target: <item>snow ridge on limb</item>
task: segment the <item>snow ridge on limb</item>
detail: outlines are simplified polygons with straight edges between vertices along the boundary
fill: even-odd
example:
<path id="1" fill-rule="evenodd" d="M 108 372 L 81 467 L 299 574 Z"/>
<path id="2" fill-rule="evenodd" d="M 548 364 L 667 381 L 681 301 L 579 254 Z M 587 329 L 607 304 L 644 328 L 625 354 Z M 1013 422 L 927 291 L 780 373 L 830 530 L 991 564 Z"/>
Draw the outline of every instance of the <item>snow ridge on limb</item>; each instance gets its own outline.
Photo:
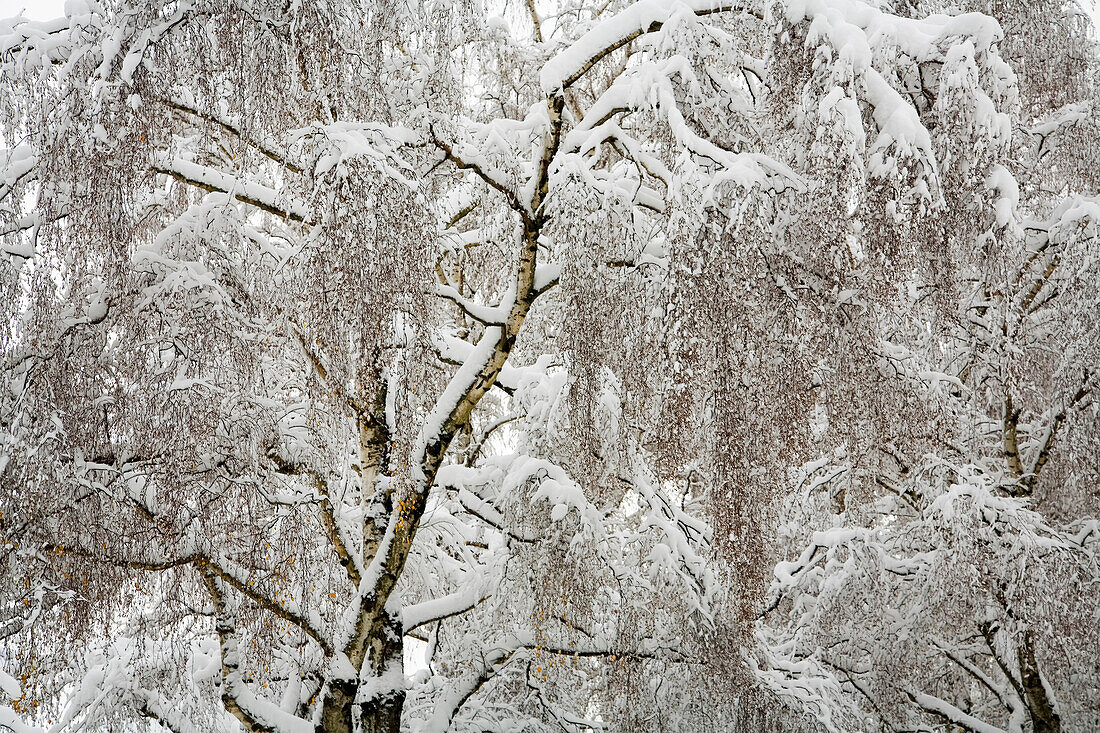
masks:
<path id="1" fill-rule="evenodd" d="M 448 421 L 454 420 L 454 414 L 459 410 L 462 403 L 475 388 L 485 381 L 484 371 L 492 368 L 493 361 L 499 358 L 499 347 L 504 334 L 504 326 L 488 326 L 476 345 L 463 359 L 463 363 L 458 371 L 450 380 L 424 423 L 415 456 L 417 460 L 415 465 L 422 465 L 427 461 L 430 442 L 438 439 Z M 512 312 L 513 302 L 496 307 L 494 311 Z M 430 477 L 422 475 L 421 480 L 427 482 Z"/>
<path id="2" fill-rule="evenodd" d="M 700 160 L 706 177 L 704 199 L 709 199 L 720 186 L 729 182 L 747 190 L 756 186 L 778 190 L 791 188 L 797 191 L 805 190 L 807 182 L 787 165 L 764 153 L 729 150 L 698 134 L 685 119 L 672 80 L 675 75 L 688 82 L 696 83 L 695 74 L 682 56 L 658 62 L 640 62 L 623 71 L 592 105 L 563 141 L 563 153 L 572 153 L 584 159 L 587 154 L 608 141 L 621 143 L 631 157 L 639 163 L 650 176 L 663 182 L 667 188 L 677 178 L 657 156 L 646 150 L 644 145 L 611 120 L 617 115 L 636 110 L 649 111 L 663 118 L 678 145 Z"/>
<path id="3" fill-rule="evenodd" d="M 448 595 L 404 607 L 402 613 L 405 633 L 410 633 L 425 625 L 458 615 L 473 608 L 485 598 L 477 586 L 471 583 L 467 585 L 464 589 Z"/>
<path id="4" fill-rule="evenodd" d="M 155 171 L 172 177 L 182 182 L 213 192 L 225 193 L 240 201 L 285 219 L 298 222 L 310 223 L 310 211 L 302 204 L 289 200 L 284 203 L 281 196 L 275 190 L 257 183 L 242 180 L 232 175 L 176 157 L 164 155 L 158 158 L 154 167 Z"/>
<path id="5" fill-rule="evenodd" d="M 442 359 L 447 363 L 460 366 L 467 362 L 476 346 L 457 336 L 446 332 L 434 332 L 433 339 Z M 496 380 L 499 385 L 508 390 L 516 389 L 527 370 L 525 367 L 515 366 L 506 363 L 502 368 Z"/>
<path id="6" fill-rule="evenodd" d="M 989 50 L 1005 36 L 996 18 L 980 13 L 966 13 L 954 15 L 932 14 L 920 19 L 906 18 L 885 12 L 861 0 L 788 0 L 784 5 L 786 17 L 792 23 L 810 20 L 812 37 L 826 38 L 859 72 L 870 68 L 874 55 L 874 46 L 884 42 L 897 44 L 902 52 L 920 62 L 937 60 L 942 57 L 942 42 L 951 39 L 971 38 L 980 50 Z"/>
<path id="7" fill-rule="evenodd" d="M 908 691 L 909 697 L 922 708 L 945 720 L 955 724 L 973 733 L 1007 733 L 1006 730 L 989 724 L 961 710 L 957 707 L 937 697 L 914 691 Z"/>
<path id="8" fill-rule="evenodd" d="M 222 700 L 227 711 L 239 720 L 249 733 L 311 733 L 314 729 L 310 722 L 288 713 L 275 704 L 257 695 L 250 687 L 240 666 L 243 661 L 237 634 L 236 611 L 231 600 L 227 599 L 218 579 L 214 573 L 204 573 L 203 580 L 215 608 L 215 628 L 220 643 Z"/>
<path id="9" fill-rule="evenodd" d="M 996 19 L 977 13 L 954 15 L 933 15 L 921 20 L 905 19 L 885 13 L 859 0 L 843 0 L 839 3 L 823 0 L 790 0 L 781 5 L 789 22 L 811 21 L 811 34 L 825 35 L 860 72 L 869 68 L 872 60 L 872 43 L 884 40 L 900 44 L 904 52 L 922 62 L 940 57 L 937 43 L 948 37 L 973 37 L 980 46 L 987 49 L 1004 36 Z M 600 60 L 642 35 L 660 30 L 663 24 L 680 11 L 702 15 L 729 12 L 747 12 L 760 17 L 761 11 L 746 3 L 721 2 L 717 0 L 640 0 L 612 17 L 602 21 L 553 57 L 540 71 L 540 82 L 543 92 L 548 95 L 559 93 L 573 84 Z"/>
<path id="10" fill-rule="evenodd" d="M 602 59 L 642 35 L 660 30 L 663 24 L 677 13 L 686 10 L 698 15 L 741 10 L 746 12 L 747 6 L 742 3 L 725 3 L 712 0 L 689 0 L 685 2 L 670 2 L 666 0 L 640 0 L 612 17 L 602 21 L 548 61 L 540 71 L 540 85 L 546 95 L 560 94 L 575 83 Z"/>
<path id="11" fill-rule="evenodd" d="M 32 63 L 46 64 L 63 62 L 70 51 L 69 42 L 70 18 L 61 17 L 48 21 L 30 21 L 20 17 L 0 20 L 0 55 L 20 55 L 25 57 Z"/>

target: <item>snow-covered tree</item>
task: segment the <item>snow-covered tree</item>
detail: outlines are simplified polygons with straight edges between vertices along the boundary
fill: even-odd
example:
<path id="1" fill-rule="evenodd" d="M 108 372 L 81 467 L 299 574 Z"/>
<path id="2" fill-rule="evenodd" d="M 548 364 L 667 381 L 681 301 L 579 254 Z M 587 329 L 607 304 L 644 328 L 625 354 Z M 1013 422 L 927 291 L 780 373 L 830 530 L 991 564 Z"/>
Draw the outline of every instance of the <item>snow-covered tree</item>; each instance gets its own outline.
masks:
<path id="1" fill-rule="evenodd" d="M 1097 149 L 1094 135 L 1095 57 L 1083 12 L 1060 3 L 1019 3 L 993 7 L 1005 35 L 999 49 L 1017 73 L 1015 114 L 976 125 L 977 113 L 996 109 L 970 94 L 958 96 L 975 70 L 948 60 L 937 71 L 944 89 L 931 107 L 945 116 L 925 122 L 934 135 L 965 130 L 972 149 L 942 156 L 938 167 L 955 201 L 923 221 L 922 230 L 953 249 L 931 276 L 914 272 L 896 284 L 909 290 L 876 316 L 877 329 L 868 342 L 882 389 L 921 407 L 923 414 L 888 413 L 857 430 L 833 424 L 831 409 L 812 459 L 793 470 L 779 531 L 789 557 L 778 564 L 758 632 L 761 668 L 771 689 L 824 711 L 836 730 L 1088 731 L 1100 727 L 1100 639 L 1098 622 L 1100 566 L 1097 375 L 1100 347 L 1097 253 Z M 981 185 L 994 195 L 982 202 Z"/>
<path id="2" fill-rule="evenodd" d="M 978 731 L 1088 729 L 1098 676 L 1095 541 L 1097 304 L 1095 164 L 1087 25 L 1056 2 L 959 10 L 858 0 L 525 2 L 345 0 L 69 0 L 63 19 L 0 21 L 0 204 L 3 380 L 0 384 L 0 725 L 22 731 L 124 728 L 147 718 L 169 730 L 346 731 L 917 729 L 948 723 Z M 1061 76 L 1035 71 L 1062 53 Z"/>

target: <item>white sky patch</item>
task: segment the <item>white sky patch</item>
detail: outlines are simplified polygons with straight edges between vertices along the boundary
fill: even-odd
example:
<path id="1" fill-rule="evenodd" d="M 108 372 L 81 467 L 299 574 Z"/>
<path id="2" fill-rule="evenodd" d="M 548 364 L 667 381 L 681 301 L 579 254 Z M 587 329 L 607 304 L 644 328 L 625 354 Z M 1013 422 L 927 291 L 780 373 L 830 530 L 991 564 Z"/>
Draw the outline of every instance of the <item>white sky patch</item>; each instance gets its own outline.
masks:
<path id="1" fill-rule="evenodd" d="M 48 20 L 64 15 L 64 0 L 0 0 L 0 18 L 7 18 L 21 15 L 32 20 Z"/>

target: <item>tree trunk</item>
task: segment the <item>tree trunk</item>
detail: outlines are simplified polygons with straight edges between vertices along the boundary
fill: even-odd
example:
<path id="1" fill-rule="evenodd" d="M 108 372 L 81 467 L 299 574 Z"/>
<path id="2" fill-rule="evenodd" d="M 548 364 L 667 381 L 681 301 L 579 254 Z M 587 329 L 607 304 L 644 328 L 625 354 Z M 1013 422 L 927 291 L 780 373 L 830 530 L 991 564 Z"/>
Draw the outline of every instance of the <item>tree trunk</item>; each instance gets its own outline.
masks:
<path id="1" fill-rule="evenodd" d="M 357 706 L 355 700 L 357 686 L 353 683 L 347 683 L 338 688 L 331 690 L 323 708 L 319 724 L 316 728 L 316 733 L 351 733 L 355 730 L 353 721 L 357 711 L 360 722 L 359 733 L 399 733 L 405 694 L 405 690 L 380 690 L 376 696 Z M 378 685 L 383 682 L 379 677 L 365 683 Z"/>
<path id="2" fill-rule="evenodd" d="M 1060 733 L 1060 718 L 1041 678 L 1034 652 L 1034 647 L 1030 631 L 1025 631 L 1019 657 L 1021 680 L 1026 696 L 1026 702 L 1032 722 L 1033 733 Z"/>
<path id="3" fill-rule="evenodd" d="M 403 629 L 400 612 L 390 609 L 382 616 L 380 626 L 372 635 L 369 645 L 367 667 L 373 677 L 360 683 L 368 688 L 360 696 L 360 733 L 396 733 L 400 730 L 401 716 L 406 694 L 404 686 L 403 655 Z"/>
<path id="4" fill-rule="evenodd" d="M 329 691 L 324 700 L 320 720 L 316 728 L 316 733 L 353 733 L 353 708 L 357 685 L 353 682 L 331 682 Z"/>
<path id="5" fill-rule="evenodd" d="M 360 715 L 361 723 L 361 733 L 396 733 L 400 730 L 401 714 L 406 693 L 402 690 L 386 696 L 377 698 L 362 706 Z"/>

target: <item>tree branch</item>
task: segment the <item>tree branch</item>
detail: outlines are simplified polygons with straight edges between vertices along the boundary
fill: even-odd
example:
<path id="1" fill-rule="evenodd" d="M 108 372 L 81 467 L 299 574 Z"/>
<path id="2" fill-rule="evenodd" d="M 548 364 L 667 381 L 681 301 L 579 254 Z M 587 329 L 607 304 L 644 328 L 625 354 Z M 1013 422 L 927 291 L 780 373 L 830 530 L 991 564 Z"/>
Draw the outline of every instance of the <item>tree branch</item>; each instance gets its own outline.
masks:
<path id="1" fill-rule="evenodd" d="M 239 720 L 248 733 L 276 733 L 274 728 L 261 725 L 257 719 L 241 706 L 238 700 L 237 686 L 241 684 L 239 667 L 240 657 L 237 646 L 235 617 L 231 613 L 214 573 L 204 571 L 202 578 L 215 607 L 215 629 L 218 636 L 221 662 L 221 699 L 226 711 Z"/>
<path id="2" fill-rule="evenodd" d="M 169 176 L 183 183 L 209 192 L 226 194 L 239 201 L 286 220 L 309 224 L 314 224 L 302 209 L 282 209 L 274 203 L 276 196 L 275 191 L 256 184 L 243 184 L 244 192 L 236 190 L 240 184 L 236 179 L 218 171 L 185 161 L 177 160 L 171 163 L 177 167 L 170 167 L 164 163 L 158 163 L 153 166 L 153 172 Z"/>
<path id="3" fill-rule="evenodd" d="M 922 709 L 948 722 L 959 726 L 973 733 L 1006 733 L 1003 729 L 994 726 L 966 713 L 955 706 L 936 697 L 914 691 L 906 691 L 907 696 Z"/>
<path id="4" fill-rule="evenodd" d="M 948 648 L 947 645 L 934 640 L 933 644 L 937 647 L 952 661 L 985 687 L 996 696 L 1010 713 L 1015 711 L 1020 705 L 1022 701 L 1010 698 L 1004 689 L 998 686 L 980 669 L 969 660 Z"/>
<path id="5" fill-rule="evenodd" d="M 571 45 L 559 53 L 544 66 L 540 81 L 544 92 L 548 94 L 562 93 L 574 84 L 603 59 L 641 36 L 659 31 L 674 8 L 662 0 L 643 0 L 628 7 L 616 15 L 598 24 Z M 764 14 L 749 10 L 738 2 L 712 5 L 705 0 L 693 4 L 696 16 L 703 16 L 737 10 L 748 12 L 762 20 Z M 584 59 L 578 63 L 574 60 L 578 55 Z"/>
<path id="6" fill-rule="evenodd" d="M 1091 375 L 1087 369 L 1080 387 L 1064 408 L 1057 413 L 1052 419 L 1045 438 L 1032 464 L 1031 469 L 1023 480 L 1029 494 L 1033 492 L 1037 484 L 1039 474 L 1048 462 L 1058 434 L 1069 413 L 1091 393 Z"/>
<path id="7" fill-rule="evenodd" d="M 168 107 L 219 126 L 253 147 L 265 156 L 289 170 L 298 173 L 302 173 L 302 168 L 286 159 L 285 155 L 279 153 L 264 143 L 253 139 L 246 135 L 234 124 L 218 116 L 200 111 L 177 99 L 161 99 Z"/>
<path id="8" fill-rule="evenodd" d="M 320 498 L 319 508 L 324 527 L 339 561 L 344 568 L 351 584 L 357 587 L 361 579 L 357 567 L 344 539 L 336 520 L 327 481 L 317 472 L 311 469 L 285 461 L 275 452 L 271 451 L 268 456 L 274 462 L 279 473 L 290 475 L 309 475 Z"/>
<path id="9" fill-rule="evenodd" d="M 540 43 L 544 42 L 540 21 L 534 4 L 534 0 L 526 0 L 526 5 L 529 12 L 532 22 L 536 40 Z"/>
<path id="10" fill-rule="evenodd" d="M 515 191 L 479 164 L 466 160 L 453 151 L 453 147 L 438 137 L 435 132 L 434 127 L 429 126 L 429 130 L 433 144 L 442 151 L 446 159 L 453 163 L 457 168 L 472 171 L 492 188 L 503 194 L 510 208 L 517 212 L 526 224 L 530 217 L 530 212 L 524 207 Z"/>
<path id="11" fill-rule="evenodd" d="M 1019 452 L 1018 433 L 1018 422 L 1021 410 L 1014 408 L 1011 394 L 1006 394 L 1004 404 L 1003 431 L 1003 452 L 1012 473 L 1016 478 L 1021 478 L 1024 473 L 1023 467 Z"/>
<path id="12" fill-rule="evenodd" d="M 151 561 L 123 558 L 109 558 L 82 548 L 63 546 L 47 546 L 43 549 L 60 553 L 72 553 L 88 559 L 110 565 L 148 572 L 157 572 L 185 566 L 196 566 L 204 576 L 212 576 L 232 587 L 261 607 L 298 628 L 311 638 L 330 656 L 333 652 L 331 645 L 319 630 L 315 628 L 299 613 L 262 594 L 247 582 L 239 578 L 208 555 L 203 553 L 192 553 L 178 558 Z"/>

